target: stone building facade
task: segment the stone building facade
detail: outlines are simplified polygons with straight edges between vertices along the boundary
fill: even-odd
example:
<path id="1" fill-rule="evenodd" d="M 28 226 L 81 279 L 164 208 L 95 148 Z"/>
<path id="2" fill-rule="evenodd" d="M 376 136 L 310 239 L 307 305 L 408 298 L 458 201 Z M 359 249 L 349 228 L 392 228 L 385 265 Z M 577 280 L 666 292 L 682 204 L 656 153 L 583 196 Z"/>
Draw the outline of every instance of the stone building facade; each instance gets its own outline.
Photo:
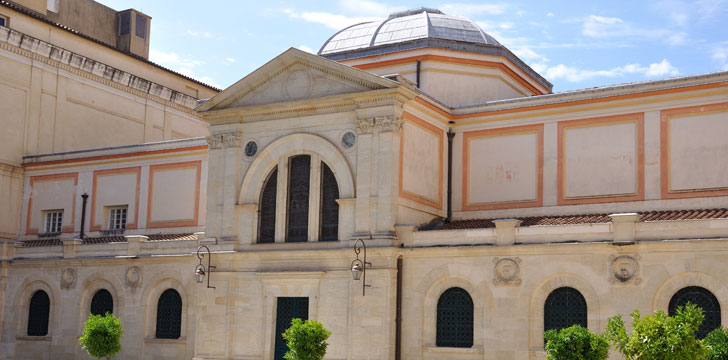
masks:
<path id="1" fill-rule="evenodd" d="M 427 8 L 394 14 L 384 21 L 355 25 L 332 35 L 316 56 L 291 48 L 233 85 L 201 103 L 190 116 L 204 121 L 205 138 L 178 140 L 143 137 L 137 144 L 79 151 L 26 154 L 19 168 L 17 236 L 3 243 L 0 351 L 2 358 L 87 358 L 76 342 L 86 317 L 96 309 L 111 309 L 125 324 L 122 359 L 279 359 L 281 354 L 280 330 L 292 316 L 319 320 L 332 332 L 326 359 L 544 359 L 543 330 L 579 324 L 600 332 L 611 315 L 672 309 L 687 300 L 699 302 L 709 314 L 705 330 L 728 322 L 728 270 L 722 265 L 728 255 L 728 141 L 728 73 L 717 73 L 551 94 L 551 84 L 470 21 Z M 366 244 L 366 280 L 352 280 L 352 266 L 359 238 Z M 199 264 L 206 268 L 200 284 L 194 275 Z"/>

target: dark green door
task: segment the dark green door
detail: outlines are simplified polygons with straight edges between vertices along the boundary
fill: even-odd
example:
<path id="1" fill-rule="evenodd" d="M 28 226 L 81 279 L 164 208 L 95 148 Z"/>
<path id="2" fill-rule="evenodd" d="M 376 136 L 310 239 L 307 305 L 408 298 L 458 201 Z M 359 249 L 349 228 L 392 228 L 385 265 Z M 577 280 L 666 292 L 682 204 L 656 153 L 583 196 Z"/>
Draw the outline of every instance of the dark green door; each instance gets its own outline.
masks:
<path id="1" fill-rule="evenodd" d="M 277 300 L 277 309 L 275 351 L 274 360 L 284 360 L 284 356 L 288 349 L 286 342 L 282 337 L 282 333 L 291 326 L 291 322 L 293 318 L 299 318 L 303 320 L 308 320 L 308 313 L 309 301 L 308 297 L 279 297 Z"/>

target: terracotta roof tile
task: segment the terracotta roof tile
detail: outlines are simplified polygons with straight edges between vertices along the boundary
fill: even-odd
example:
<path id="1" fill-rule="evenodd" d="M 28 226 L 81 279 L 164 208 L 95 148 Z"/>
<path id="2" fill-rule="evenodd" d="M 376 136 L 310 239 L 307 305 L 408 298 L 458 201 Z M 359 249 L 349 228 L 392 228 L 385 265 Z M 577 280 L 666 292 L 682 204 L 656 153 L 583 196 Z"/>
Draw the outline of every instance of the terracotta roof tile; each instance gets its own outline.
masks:
<path id="1" fill-rule="evenodd" d="M 651 211 L 638 213 L 640 216 L 639 222 L 711 219 L 721 219 L 728 218 L 728 208 L 720 209 L 680 210 L 656 211 Z M 590 224 L 611 223 L 611 218 L 606 214 L 580 214 L 578 215 L 521 217 L 521 226 L 569 225 L 582 224 Z M 466 220 L 457 220 L 433 229 L 436 230 L 479 229 L 495 227 L 494 219 L 470 219 Z"/>
<path id="2" fill-rule="evenodd" d="M 156 234 L 146 235 L 149 237 L 149 241 L 169 241 L 192 240 L 197 240 L 197 236 L 192 233 L 185 233 L 181 234 Z M 128 243 L 127 239 L 123 236 L 105 236 L 103 237 L 88 237 L 84 238 L 83 244 L 87 245 L 121 243 Z M 62 241 L 57 238 L 52 239 L 48 239 L 28 240 L 23 242 L 23 247 L 33 247 L 56 246 L 62 245 Z"/>

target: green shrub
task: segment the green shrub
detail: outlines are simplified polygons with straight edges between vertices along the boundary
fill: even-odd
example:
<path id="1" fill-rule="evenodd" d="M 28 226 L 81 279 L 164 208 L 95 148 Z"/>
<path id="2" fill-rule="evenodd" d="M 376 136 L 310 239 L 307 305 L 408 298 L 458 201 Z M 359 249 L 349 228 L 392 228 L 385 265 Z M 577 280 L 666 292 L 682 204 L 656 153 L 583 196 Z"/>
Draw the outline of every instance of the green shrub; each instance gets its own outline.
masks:
<path id="1" fill-rule="evenodd" d="M 90 315 L 89 319 L 85 322 L 82 336 L 78 339 L 84 350 L 88 352 L 90 356 L 99 359 L 105 357 L 109 359 L 115 354 L 121 351 L 120 339 L 123 335 L 123 329 L 120 319 L 107 312 L 106 316 L 96 315 Z"/>
<path id="2" fill-rule="evenodd" d="M 608 356 L 609 345 L 604 336 L 595 334 L 577 324 L 559 331 L 550 330 L 545 333 L 545 338 L 547 342 L 545 347 L 548 360 L 605 360 Z"/>
<path id="3" fill-rule="evenodd" d="M 709 333 L 703 341 L 703 343 L 709 347 L 708 353 L 704 360 L 728 360 L 728 329 L 721 327 L 716 329 Z"/>
<path id="4" fill-rule="evenodd" d="M 301 319 L 293 318 L 291 327 L 286 330 L 282 335 L 285 340 L 287 340 L 287 345 L 290 350 L 285 354 L 284 358 L 288 360 L 320 360 L 324 358 L 328 344 L 325 340 L 331 335 L 330 331 L 324 328 L 320 322 L 309 320 L 303 322 Z"/>
<path id="5" fill-rule="evenodd" d="M 684 308 L 680 307 L 674 316 L 669 316 L 660 310 L 641 319 L 638 309 L 631 314 L 634 330 L 631 335 L 628 335 L 620 315 L 609 318 L 605 333 L 610 343 L 616 347 L 627 360 L 671 360 L 702 359 L 707 353 L 707 348 L 702 341 L 696 339 L 695 334 L 704 318 L 702 310 L 689 302 Z"/>

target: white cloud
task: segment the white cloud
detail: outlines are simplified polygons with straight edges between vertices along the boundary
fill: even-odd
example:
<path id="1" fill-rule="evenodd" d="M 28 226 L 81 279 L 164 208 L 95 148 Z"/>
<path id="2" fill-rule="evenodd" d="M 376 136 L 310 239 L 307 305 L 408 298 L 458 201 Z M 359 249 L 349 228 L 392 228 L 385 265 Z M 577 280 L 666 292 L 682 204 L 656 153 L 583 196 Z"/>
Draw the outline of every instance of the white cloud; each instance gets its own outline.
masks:
<path id="1" fill-rule="evenodd" d="M 551 80 L 564 79 L 570 82 L 579 82 L 590 79 L 600 77 L 617 77 L 627 75 L 641 75 L 645 77 L 674 76 L 679 75 L 678 69 L 671 64 L 667 59 L 663 59 L 660 63 L 653 63 L 646 67 L 636 63 L 605 70 L 593 70 L 581 69 L 561 64 L 552 67 L 548 67 L 543 64 L 537 64 L 531 65 L 535 70 L 544 74 L 546 78 Z"/>
<path id="2" fill-rule="evenodd" d="M 284 9 L 283 12 L 293 19 L 300 19 L 309 22 L 321 24 L 335 30 L 340 30 L 351 25 L 364 22 L 379 20 L 381 18 L 373 17 L 359 17 L 361 16 L 352 17 L 324 12 L 310 12 L 306 11 L 302 12 L 297 12 L 292 9 Z"/>
<path id="3" fill-rule="evenodd" d="M 553 17 L 555 16 L 554 13 L 550 12 L 545 15 L 548 17 Z"/>
<path id="4" fill-rule="evenodd" d="M 404 7 L 393 6 L 369 0 L 339 0 L 338 2 L 339 6 L 344 12 L 358 14 L 358 15 L 378 17 L 385 17 L 394 12 L 405 10 Z"/>
<path id="5" fill-rule="evenodd" d="M 728 71 L 728 46 L 722 46 L 718 45 L 713 48 L 711 57 L 718 65 L 721 71 Z"/>
<path id="6" fill-rule="evenodd" d="M 634 38 L 663 41 L 669 45 L 681 45 L 686 43 L 687 34 L 683 32 L 679 32 L 665 29 L 652 29 L 636 27 L 616 17 L 606 17 L 595 15 L 590 15 L 585 18 L 579 20 L 582 24 L 582 35 L 592 38 L 603 39 L 611 38 L 621 40 L 628 38 Z"/>
<path id="7" fill-rule="evenodd" d="M 210 39 L 214 37 L 212 33 L 210 32 L 202 32 L 191 30 L 187 30 L 186 33 L 191 36 L 196 37 L 198 37 Z"/>
<path id="8" fill-rule="evenodd" d="M 507 6 L 503 4 L 492 4 L 470 3 L 451 3 L 440 6 L 440 10 L 449 15 L 457 15 L 471 18 L 475 16 L 483 14 L 494 15 L 498 15 L 502 14 L 507 10 Z"/>
<path id="9" fill-rule="evenodd" d="M 226 58 L 225 60 L 230 63 L 235 63 L 236 61 L 236 59 L 234 58 L 229 57 L 231 58 Z"/>
<path id="10" fill-rule="evenodd" d="M 607 37 L 617 33 L 621 33 L 625 31 L 624 23 L 622 19 L 614 17 L 605 17 L 594 15 L 590 15 L 583 20 L 582 34 L 589 37 Z"/>
<path id="11" fill-rule="evenodd" d="M 313 49 L 305 45 L 301 45 L 297 47 L 299 49 L 306 52 L 314 54 L 316 53 Z"/>
<path id="12" fill-rule="evenodd" d="M 514 54 L 523 60 L 528 61 L 536 61 L 544 63 L 549 61 L 549 59 L 542 55 L 536 52 L 528 46 L 522 46 L 510 49 Z"/>
<path id="13" fill-rule="evenodd" d="M 160 65 L 168 68 L 188 77 L 196 79 L 202 82 L 215 87 L 220 87 L 217 81 L 207 76 L 199 77 L 196 75 L 195 68 L 205 63 L 203 61 L 187 58 L 173 52 L 168 52 L 168 53 L 157 51 L 151 48 L 149 55 L 149 60 Z"/>

